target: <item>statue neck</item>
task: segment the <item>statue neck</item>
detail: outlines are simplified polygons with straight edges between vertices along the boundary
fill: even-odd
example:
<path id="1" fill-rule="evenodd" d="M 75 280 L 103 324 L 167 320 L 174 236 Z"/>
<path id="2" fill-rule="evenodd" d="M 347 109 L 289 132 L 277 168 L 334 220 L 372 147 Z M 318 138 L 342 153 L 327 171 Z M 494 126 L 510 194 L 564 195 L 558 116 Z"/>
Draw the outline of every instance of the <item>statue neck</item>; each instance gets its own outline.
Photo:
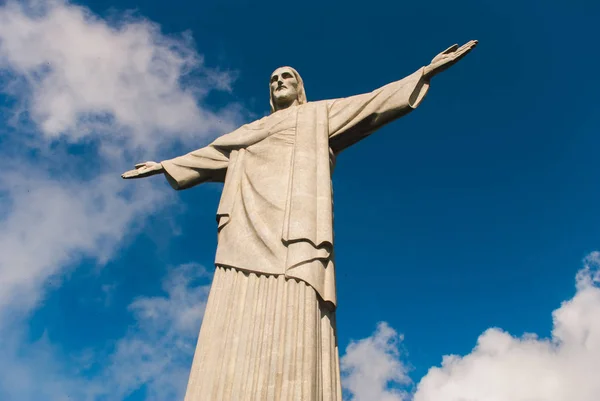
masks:
<path id="1" fill-rule="evenodd" d="M 283 100 L 276 104 L 275 105 L 275 111 L 286 109 L 290 107 L 299 105 L 298 99 L 294 99 L 291 101 L 285 101 Z"/>

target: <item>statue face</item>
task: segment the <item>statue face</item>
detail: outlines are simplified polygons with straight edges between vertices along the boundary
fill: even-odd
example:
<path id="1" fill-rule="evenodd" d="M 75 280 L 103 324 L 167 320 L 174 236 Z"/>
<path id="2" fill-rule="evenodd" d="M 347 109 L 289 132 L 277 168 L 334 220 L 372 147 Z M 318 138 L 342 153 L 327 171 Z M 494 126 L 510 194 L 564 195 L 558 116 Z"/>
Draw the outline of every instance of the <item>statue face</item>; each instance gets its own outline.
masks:
<path id="1" fill-rule="evenodd" d="M 277 110 L 278 109 L 289 107 L 295 101 L 298 99 L 298 81 L 292 71 L 285 66 L 274 71 L 271 76 L 270 85 L 272 97 Z"/>

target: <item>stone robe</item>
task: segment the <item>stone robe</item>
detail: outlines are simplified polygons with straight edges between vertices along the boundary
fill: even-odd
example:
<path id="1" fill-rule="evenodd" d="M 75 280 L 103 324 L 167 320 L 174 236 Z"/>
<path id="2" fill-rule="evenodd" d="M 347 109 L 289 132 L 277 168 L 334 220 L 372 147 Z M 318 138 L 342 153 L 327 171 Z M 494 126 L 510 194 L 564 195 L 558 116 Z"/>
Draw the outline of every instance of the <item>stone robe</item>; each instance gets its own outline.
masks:
<path id="1" fill-rule="evenodd" d="M 383 125 L 410 112 L 419 105 L 430 87 L 421 69 L 409 76 L 368 93 L 340 99 L 311 102 L 281 110 L 220 137 L 209 145 L 186 155 L 162 162 L 167 179 L 174 189 L 186 189 L 204 182 L 225 182 L 217 214 L 218 228 L 218 247 L 215 260 L 216 265 L 259 274 L 280 276 L 301 280 L 313 288 L 323 301 L 333 309 L 336 304 L 333 246 L 333 210 L 331 175 L 337 153 L 367 136 Z"/>

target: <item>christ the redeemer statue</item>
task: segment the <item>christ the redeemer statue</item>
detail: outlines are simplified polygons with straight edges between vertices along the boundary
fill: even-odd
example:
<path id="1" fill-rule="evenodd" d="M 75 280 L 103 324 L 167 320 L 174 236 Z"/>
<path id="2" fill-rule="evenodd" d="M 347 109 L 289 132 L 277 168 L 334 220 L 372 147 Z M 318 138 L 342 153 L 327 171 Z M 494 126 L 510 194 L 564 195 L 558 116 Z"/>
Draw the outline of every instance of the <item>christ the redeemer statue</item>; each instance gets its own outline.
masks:
<path id="1" fill-rule="evenodd" d="M 271 114 L 220 137 L 209 145 L 185 155 L 158 163 L 146 162 L 123 174 L 122 178 L 139 178 L 163 173 L 174 190 L 186 189 L 205 182 L 224 182 L 223 191 L 217 212 L 218 244 L 215 263 L 216 269 L 191 369 L 185 401 L 341 401 L 340 372 L 335 320 L 336 307 L 331 173 L 338 153 L 367 136 L 383 125 L 407 114 L 418 106 L 428 91 L 431 78 L 457 62 L 476 46 L 477 41 L 471 41 L 460 47 L 454 45 L 434 58 L 431 63 L 409 76 L 368 93 L 345 98 L 308 102 L 301 77 L 294 68 L 284 67 L 274 70 L 270 80 Z"/>

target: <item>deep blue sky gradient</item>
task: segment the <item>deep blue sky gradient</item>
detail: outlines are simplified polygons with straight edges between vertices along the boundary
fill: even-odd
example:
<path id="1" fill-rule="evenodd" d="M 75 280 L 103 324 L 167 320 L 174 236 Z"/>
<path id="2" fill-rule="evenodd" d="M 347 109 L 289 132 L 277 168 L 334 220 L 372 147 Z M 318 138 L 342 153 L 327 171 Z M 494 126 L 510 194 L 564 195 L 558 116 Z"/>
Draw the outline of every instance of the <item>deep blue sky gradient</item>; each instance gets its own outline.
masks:
<path id="1" fill-rule="evenodd" d="M 366 92 L 412 73 L 450 45 L 478 38 L 480 45 L 459 64 L 433 80 L 427 99 L 415 112 L 387 126 L 340 155 L 334 176 L 339 340 L 341 351 L 352 340 L 368 336 L 383 319 L 405 335 L 405 345 L 416 382 L 432 366 L 440 364 L 442 355 L 469 353 L 479 335 L 489 327 L 500 327 L 518 336 L 527 331 L 549 336 L 552 310 L 574 293 L 574 276 L 587 252 L 598 249 L 600 235 L 599 90 L 597 27 L 600 3 L 591 0 L 551 1 L 405 1 L 333 2 L 167 1 L 102 0 L 79 2 L 106 18 L 115 10 L 137 9 L 137 13 L 158 23 L 166 34 L 190 30 L 207 64 L 240 73 L 232 94 L 209 97 L 211 108 L 235 99 L 259 117 L 268 112 L 268 76 L 278 65 L 293 65 L 304 79 L 309 100 L 341 97 Z M 31 339 L 37 338 L 44 329 L 53 341 L 64 345 L 66 354 L 121 336 L 132 319 L 125 307 L 135 296 L 160 293 L 160 281 L 169 266 L 192 261 L 211 267 L 216 245 L 215 214 L 221 187 L 211 184 L 175 194 L 177 207 L 150 218 L 139 236 L 126 243 L 120 255 L 100 271 L 90 260 L 64 281 L 60 291 L 50 293 L 45 304 L 31 319 Z M 111 304 L 104 307 L 101 284 L 117 284 Z M 177 154 L 160 155 L 165 159 Z"/>

